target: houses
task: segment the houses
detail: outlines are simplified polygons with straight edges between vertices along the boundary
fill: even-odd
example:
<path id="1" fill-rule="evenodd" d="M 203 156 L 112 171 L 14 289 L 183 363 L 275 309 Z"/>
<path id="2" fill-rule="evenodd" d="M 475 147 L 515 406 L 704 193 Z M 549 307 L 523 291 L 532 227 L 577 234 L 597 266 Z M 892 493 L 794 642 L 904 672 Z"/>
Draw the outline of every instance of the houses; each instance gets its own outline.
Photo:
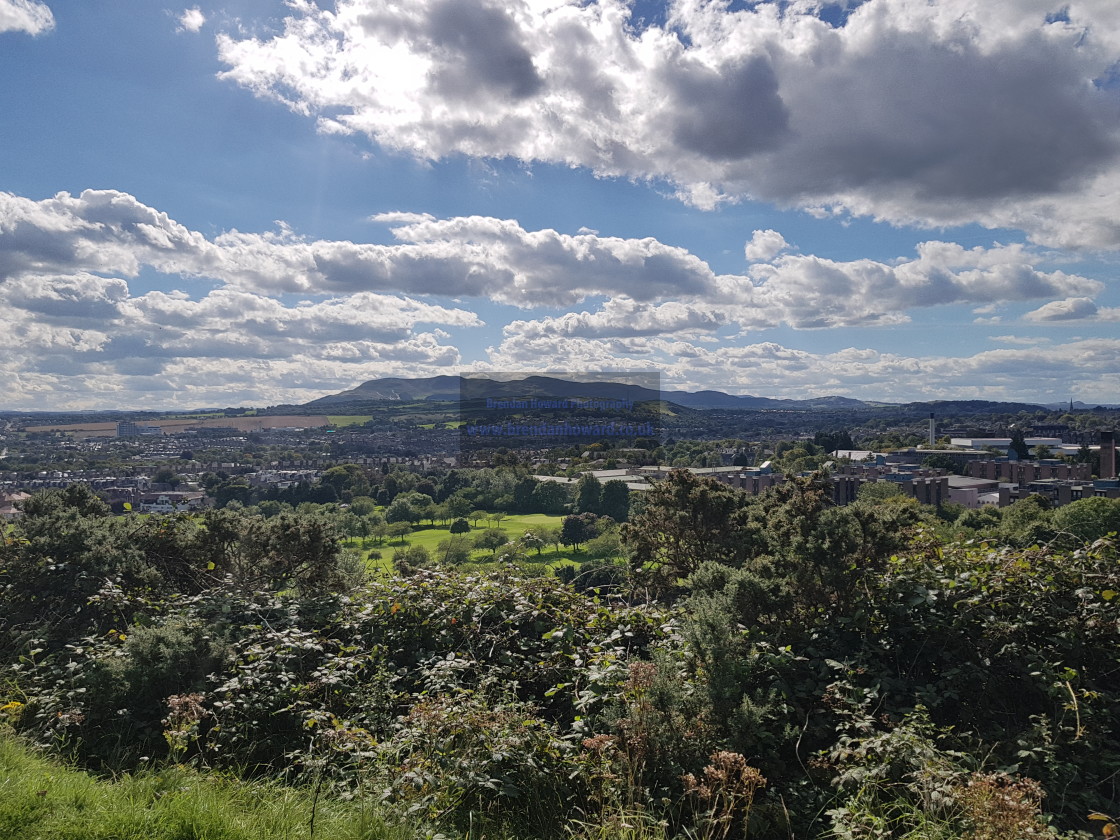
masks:
<path id="1" fill-rule="evenodd" d="M 28 493 L 16 491 L 18 492 L 5 494 L 0 492 L 0 522 L 11 522 L 23 515 L 16 505 L 21 502 L 31 497 Z"/>

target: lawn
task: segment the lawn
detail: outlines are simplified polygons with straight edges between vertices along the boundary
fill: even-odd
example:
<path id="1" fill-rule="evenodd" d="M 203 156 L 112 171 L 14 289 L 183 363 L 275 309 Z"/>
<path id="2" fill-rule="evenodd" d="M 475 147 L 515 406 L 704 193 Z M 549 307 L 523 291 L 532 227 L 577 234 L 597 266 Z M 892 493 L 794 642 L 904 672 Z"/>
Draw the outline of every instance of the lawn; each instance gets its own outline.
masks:
<path id="1" fill-rule="evenodd" d="M 412 533 L 401 539 L 386 540 L 380 547 L 370 543 L 371 550 L 380 550 L 383 559 L 368 561 L 372 570 L 387 570 L 394 550 L 406 546 L 422 546 L 435 556 L 440 542 L 449 539 L 451 535 L 448 526 L 419 525 L 415 527 Z M 497 526 L 512 542 L 519 538 L 527 531 L 544 526 L 559 527 L 564 516 L 541 514 L 525 514 L 521 515 L 507 515 Z M 590 559 L 583 551 L 576 551 L 563 545 L 558 551 L 555 546 L 549 545 L 538 555 L 535 550 L 528 553 L 526 563 L 532 566 L 556 566 L 577 564 Z M 472 555 L 472 560 L 483 563 L 488 561 L 492 555 L 488 550 L 475 550 Z M 481 520 L 466 536 L 471 539 L 478 531 L 494 527 L 492 522 Z"/>

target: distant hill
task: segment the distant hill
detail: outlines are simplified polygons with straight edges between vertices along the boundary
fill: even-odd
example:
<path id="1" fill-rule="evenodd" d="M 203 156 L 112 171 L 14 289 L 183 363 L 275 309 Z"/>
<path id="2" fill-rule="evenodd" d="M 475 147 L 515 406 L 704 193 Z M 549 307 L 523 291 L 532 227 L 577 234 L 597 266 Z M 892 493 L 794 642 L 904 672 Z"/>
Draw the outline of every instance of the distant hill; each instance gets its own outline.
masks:
<path id="1" fill-rule="evenodd" d="M 951 416 L 1045 411 L 1048 407 L 1038 404 L 976 400 L 923 401 L 901 404 L 873 403 L 840 396 L 830 396 L 800 400 L 771 398 L 751 395 L 736 395 L 714 390 L 693 392 L 678 390 L 661 391 L 615 382 L 579 382 L 557 377 L 534 375 L 511 381 L 483 380 L 486 395 L 499 399 L 512 399 L 522 397 L 551 397 L 616 398 L 624 396 L 635 401 L 664 400 L 685 408 L 733 410 L 864 411 Z M 368 381 L 352 389 L 314 400 L 299 407 L 309 411 L 338 411 L 341 407 L 373 402 L 459 401 L 462 378 L 455 375 L 441 375 L 427 378 L 387 378 Z"/>
<path id="2" fill-rule="evenodd" d="M 862 408 L 867 406 L 862 401 L 836 396 L 802 400 L 774 399 L 749 395 L 738 396 L 712 390 L 693 392 L 671 390 L 659 391 L 635 385 L 613 382 L 581 382 L 546 376 L 529 376 L 522 379 L 509 381 L 483 380 L 486 394 L 500 400 L 522 397 L 550 397 L 617 398 L 624 396 L 635 401 L 665 400 L 684 407 L 698 409 L 729 409 L 752 410 L 777 409 L 798 410 Z M 336 409 L 341 406 L 374 401 L 459 401 L 461 380 L 458 376 L 443 375 L 418 379 L 390 378 L 368 381 L 350 390 L 311 401 L 303 407 L 309 410 Z"/>

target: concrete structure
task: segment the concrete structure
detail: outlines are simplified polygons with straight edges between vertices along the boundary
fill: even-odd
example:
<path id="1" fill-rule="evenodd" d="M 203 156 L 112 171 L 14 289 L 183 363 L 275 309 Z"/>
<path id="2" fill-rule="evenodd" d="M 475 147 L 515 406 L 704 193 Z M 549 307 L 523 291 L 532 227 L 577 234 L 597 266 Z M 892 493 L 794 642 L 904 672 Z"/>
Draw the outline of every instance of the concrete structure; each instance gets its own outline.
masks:
<path id="1" fill-rule="evenodd" d="M 1104 479 L 1112 479 L 1117 477 L 1115 438 L 1114 431 L 1101 431 L 1100 436 L 1100 463 L 1099 478 Z"/>

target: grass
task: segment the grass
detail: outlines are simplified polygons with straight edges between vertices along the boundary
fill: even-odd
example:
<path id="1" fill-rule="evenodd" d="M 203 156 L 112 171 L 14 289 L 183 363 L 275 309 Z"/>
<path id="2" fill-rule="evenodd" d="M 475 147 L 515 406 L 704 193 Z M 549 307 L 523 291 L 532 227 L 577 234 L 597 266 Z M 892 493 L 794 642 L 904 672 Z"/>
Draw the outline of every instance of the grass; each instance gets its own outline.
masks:
<path id="1" fill-rule="evenodd" d="M 372 550 L 381 551 L 382 560 L 368 560 L 369 568 L 374 571 L 390 570 L 393 550 L 407 546 L 422 546 L 436 557 L 439 543 L 452 537 L 448 526 L 437 526 L 421 525 L 414 528 L 413 532 L 402 539 L 386 539 L 379 547 L 370 543 Z M 559 527 L 564 516 L 541 514 L 506 515 L 498 526 L 511 542 L 519 538 L 527 531 L 544 526 Z M 553 566 L 572 565 L 591 559 L 583 552 L 563 546 L 558 549 L 550 544 L 538 555 L 534 549 L 526 555 L 525 564 L 532 566 L 549 565 Z M 488 550 L 475 550 L 472 554 L 472 561 L 482 563 L 488 562 L 492 555 Z M 492 526 L 487 520 L 482 520 L 465 535 L 470 540 L 478 532 Z"/>
<path id="2" fill-rule="evenodd" d="M 273 784 L 240 782 L 217 774 L 204 775 L 185 768 L 169 768 L 104 780 L 38 757 L 11 736 L 0 732 L 0 840 L 279 840 L 310 837 L 312 798 L 310 793 Z M 333 840 L 410 840 L 417 835 L 416 827 L 390 822 L 367 804 L 323 799 L 316 806 L 315 837 Z"/>
<path id="3" fill-rule="evenodd" d="M 365 424 L 372 419 L 372 415 L 328 415 L 327 419 L 329 424 L 338 427 L 342 427 Z"/>

